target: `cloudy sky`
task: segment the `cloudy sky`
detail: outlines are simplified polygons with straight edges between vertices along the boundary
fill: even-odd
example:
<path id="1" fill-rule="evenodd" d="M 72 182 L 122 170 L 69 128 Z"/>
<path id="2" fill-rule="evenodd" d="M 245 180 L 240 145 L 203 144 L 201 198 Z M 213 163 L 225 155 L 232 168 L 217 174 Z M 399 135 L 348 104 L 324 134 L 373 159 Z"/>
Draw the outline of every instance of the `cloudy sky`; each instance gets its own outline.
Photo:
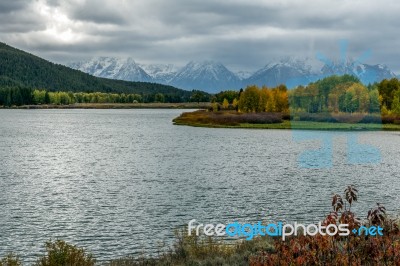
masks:
<path id="1" fill-rule="evenodd" d="M 356 58 L 369 49 L 372 53 L 365 63 L 385 63 L 396 73 L 400 73 L 400 59 L 398 51 L 400 44 L 399 25 L 400 1 L 390 0 L 331 0 L 228 0 L 222 1 L 198 0 L 33 0 L 0 0 L 0 41 L 38 55 L 54 62 L 61 63 L 87 59 L 94 56 L 104 56 L 131 57 L 140 63 L 170 63 L 182 65 L 191 60 L 209 60 L 220 61 L 233 70 L 252 70 L 262 67 L 270 61 L 285 56 L 315 57 L 317 51 L 333 58 L 339 58 L 340 52 L 338 44 L 340 40 L 348 40 L 350 57 Z"/>

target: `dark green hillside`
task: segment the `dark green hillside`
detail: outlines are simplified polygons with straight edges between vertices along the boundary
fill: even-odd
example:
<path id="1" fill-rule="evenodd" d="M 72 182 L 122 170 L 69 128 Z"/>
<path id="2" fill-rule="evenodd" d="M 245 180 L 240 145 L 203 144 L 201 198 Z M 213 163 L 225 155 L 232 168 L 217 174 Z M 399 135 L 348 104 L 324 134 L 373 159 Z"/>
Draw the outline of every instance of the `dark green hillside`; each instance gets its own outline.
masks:
<path id="1" fill-rule="evenodd" d="M 62 65 L 52 63 L 48 61 L 18 49 L 14 48 L 3 43 L 0 43 L 0 87 L 23 87 L 32 89 L 37 88 L 45 89 L 49 91 L 95 92 L 108 92 L 138 94 L 149 96 L 158 93 L 163 93 L 167 101 L 187 101 L 193 93 L 170 86 L 152 83 L 140 82 L 131 82 L 107 79 L 95 77 L 77 70 L 72 69 Z"/>

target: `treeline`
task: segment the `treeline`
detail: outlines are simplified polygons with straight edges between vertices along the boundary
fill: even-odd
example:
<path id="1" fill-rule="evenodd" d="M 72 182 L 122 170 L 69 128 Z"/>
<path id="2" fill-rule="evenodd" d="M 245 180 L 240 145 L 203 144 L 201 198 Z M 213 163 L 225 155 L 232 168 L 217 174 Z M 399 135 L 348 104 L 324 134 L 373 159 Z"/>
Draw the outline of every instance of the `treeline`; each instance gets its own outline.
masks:
<path id="1" fill-rule="evenodd" d="M 49 91 L 42 89 L 33 89 L 17 86 L 19 87 L 10 87 L 0 88 L 0 106 L 12 106 L 49 104 L 58 105 L 66 105 L 78 103 L 151 103 L 155 102 L 164 103 L 195 102 L 202 101 L 206 102 L 210 101 L 210 95 L 206 93 L 198 91 L 192 91 L 189 97 L 185 98 L 177 97 L 171 97 L 171 95 L 164 95 L 163 93 L 147 94 L 106 93 L 102 92 L 77 92 Z"/>
<path id="2" fill-rule="evenodd" d="M 381 113 L 384 115 L 400 115 L 400 81 L 395 78 L 366 86 L 363 85 L 357 77 L 346 75 L 341 76 L 330 76 L 305 86 L 300 86 L 295 89 L 290 91 L 283 85 L 273 88 L 249 86 L 244 90 L 236 91 L 225 91 L 215 95 L 214 101 L 219 104 L 218 107 L 224 109 L 235 109 L 241 112 L 256 112 L 311 113 Z"/>
<path id="3" fill-rule="evenodd" d="M 8 106 L 15 105 L 19 106 L 22 105 L 33 104 L 32 100 L 33 100 L 32 90 L 28 88 L 17 86 L 19 87 L 12 87 L 0 88 L 0 106 Z"/>
<path id="4" fill-rule="evenodd" d="M 298 112 L 319 113 L 330 112 L 337 113 L 341 112 L 348 113 L 381 113 L 384 115 L 400 115 L 400 84 L 399 80 L 394 78 L 390 80 L 383 80 L 379 83 L 364 86 L 359 79 L 353 76 L 346 75 L 342 76 L 331 76 L 310 84 L 305 87 L 301 86 L 290 92 L 289 97 L 291 112 Z"/>
<path id="5" fill-rule="evenodd" d="M 380 112 L 380 106 L 379 91 L 371 85 L 369 89 L 363 85 L 358 78 L 348 75 L 341 76 L 331 76 L 310 84 L 305 87 L 300 86 L 291 92 L 289 98 L 291 110 L 293 112 L 321 113 L 328 112 L 332 112 L 336 113 L 341 112 L 352 113 L 356 112 L 361 113 L 376 113 Z"/>
<path id="6" fill-rule="evenodd" d="M 66 105 L 78 103 L 136 103 L 143 102 L 143 96 L 136 94 L 130 94 L 100 93 L 102 92 L 89 93 L 79 92 L 81 93 L 65 92 L 48 92 L 44 90 L 33 90 L 33 104 L 45 104 Z M 164 95 L 159 93 L 154 96 L 155 101 L 160 102 L 165 102 L 165 98 Z"/>
<path id="7" fill-rule="evenodd" d="M 288 112 L 289 105 L 288 104 L 288 91 L 286 85 L 281 85 L 275 88 L 268 88 L 264 86 L 260 88 L 254 85 L 252 85 L 243 90 L 242 89 L 238 92 L 234 91 L 224 91 L 217 94 L 215 96 L 213 99 L 215 102 L 220 104 L 219 108 L 226 109 L 235 109 L 241 112 L 247 113 L 256 112 L 280 112 L 284 113 Z"/>

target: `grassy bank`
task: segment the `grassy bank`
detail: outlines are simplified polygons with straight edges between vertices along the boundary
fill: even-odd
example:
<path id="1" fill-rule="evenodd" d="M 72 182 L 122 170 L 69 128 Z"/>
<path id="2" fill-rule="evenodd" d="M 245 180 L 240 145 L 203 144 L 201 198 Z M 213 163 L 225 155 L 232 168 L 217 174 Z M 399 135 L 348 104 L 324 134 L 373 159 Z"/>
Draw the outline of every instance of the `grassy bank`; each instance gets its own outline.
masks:
<path id="1" fill-rule="evenodd" d="M 54 105 L 50 104 L 36 105 L 30 105 L 14 106 L 8 107 L 0 106 L 0 109 L 202 109 L 209 108 L 210 104 L 206 102 L 202 103 L 192 102 L 186 103 L 78 103 L 67 105 Z"/>
<path id="2" fill-rule="evenodd" d="M 265 129 L 289 129 L 312 130 L 332 130 L 355 131 L 381 130 L 400 131 L 400 124 L 388 123 L 362 123 L 342 122 L 330 122 L 308 121 L 298 121 L 290 120 L 290 116 L 278 113 L 256 113 L 244 114 L 233 111 L 224 111 L 214 112 L 202 110 L 182 113 L 181 115 L 173 120 L 175 125 L 182 125 L 198 127 L 225 128 L 242 128 Z"/>

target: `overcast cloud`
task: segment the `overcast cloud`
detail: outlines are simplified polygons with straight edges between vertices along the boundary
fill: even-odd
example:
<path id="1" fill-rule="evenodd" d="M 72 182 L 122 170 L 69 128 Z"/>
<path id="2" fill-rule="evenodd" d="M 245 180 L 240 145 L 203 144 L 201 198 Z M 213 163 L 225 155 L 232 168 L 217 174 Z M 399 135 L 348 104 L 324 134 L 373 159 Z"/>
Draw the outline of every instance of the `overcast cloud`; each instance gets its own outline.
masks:
<path id="1" fill-rule="evenodd" d="M 270 61 L 285 56 L 315 57 L 316 52 L 321 52 L 330 57 L 339 57 L 338 42 L 343 39 L 349 40 L 349 56 L 356 58 L 369 48 L 373 55 L 365 62 L 386 64 L 397 73 L 400 73 L 398 47 L 400 47 L 399 21 L 400 2 L 393 0 L 336 0 L 332 1 L 318 0 L 231 0 L 227 1 L 193 0 L 75 0 L 68 1 L 54 0 L 16 0 L 10 1 L 0 0 L 0 41 L 7 43 L 58 63 L 87 59 L 94 56 L 105 56 L 132 57 L 139 63 L 171 63 L 182 65 L 191 60 L 211 60 L 220 61 L 233 70 L 252 70 L 262 67 Z"/>

